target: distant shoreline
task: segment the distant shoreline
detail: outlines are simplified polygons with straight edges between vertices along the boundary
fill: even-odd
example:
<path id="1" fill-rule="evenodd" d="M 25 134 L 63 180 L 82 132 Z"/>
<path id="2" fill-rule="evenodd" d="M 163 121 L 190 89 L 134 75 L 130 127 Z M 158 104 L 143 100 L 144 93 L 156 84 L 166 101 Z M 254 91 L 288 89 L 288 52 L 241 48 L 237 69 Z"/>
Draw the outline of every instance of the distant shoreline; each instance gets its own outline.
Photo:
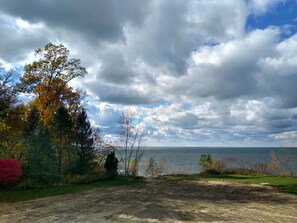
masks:
<path id="1" fill-rule="evenodd" d="M 297 147 L 289 146 L 291 147 L 274 146 L 275 147 L 263 146 L 258 146 L 260 147 L 254 146 L 249 147 L 247 146 L 240 147 L 238 146 L 233 146 L 227 147 L 229 146 L 220 146 L 216 147 L 212 146 L 207 147 L 209 146 L 202 147 L 204 146 L 195 147 L 197 146 L 145 146 L 142 148 L 147 149 L 178 149 L 182 148 L 197 149 L 220 149 L 218 148 L 227 149 L 250 149 L 254 148 L 263 149 L 261 148 L 268 149 L 266 148 L 275 149 L 297 149 Z"/>

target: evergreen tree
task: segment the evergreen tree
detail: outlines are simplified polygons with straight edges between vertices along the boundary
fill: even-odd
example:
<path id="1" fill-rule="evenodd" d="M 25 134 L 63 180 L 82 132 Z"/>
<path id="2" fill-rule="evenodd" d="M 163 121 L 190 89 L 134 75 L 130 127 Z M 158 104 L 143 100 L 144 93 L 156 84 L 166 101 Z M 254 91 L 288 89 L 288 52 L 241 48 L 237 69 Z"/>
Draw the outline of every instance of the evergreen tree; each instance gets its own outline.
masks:
<path id="1" fill-rule="evenodd" d="M 40 115 L 38 109 L 35 107 L 33 107 L 30 112 L 27 118 L 28 125 L 26 131 L 25 136 L 26 140 L 26 158 L 27 156 L 26 165 L 26 174 L 30 176 L 36 176 L 37 178 L 43 175 L 52 175 L 54 167 L 53 157 L 53 153 L 51 147 L 51 136 L 49 131 L 47 127 L 43 125 L 40 121 Z"/>
<path id="2" fill-rule="evenodd" d="M 75 129 L 76 151 L 78 156 L 77 167 L 76 165 L 77 171 L 77 173 L 82 174 L 86 172 L 90 169 L 90 163 L 95 157 L 95 150 L 94 143 L 92 135 L 92 129 L 85 110 L 86 109 L 82 108 L 81 112 L 78 114 L 75 125 Z"/>
<path id="3" fill-rule="evenodd" d="M 53 117 L 52 123 L 53 145 L 54 143 L 55 152 L 57 159 L 58 173 L 60 179 L 62 175 L 62 170 L 66 163 L 70 166 L 75 159 L 73 147 L 73 123 L 70 116 L 68 111 L 62 103 L 56 110 Z"/>
<path id="4" fill-rule="evenodd" d="M 115 153 L 113 150 L 112 152 L 108 154 L 105 162 L 104 166 L 107 172 L 111 177 L 117 175 L 118 161 L 118 160 L 115 155 Z"/>
<path id="5" fill-rule="evenodd" d="M 200 157 L 199 164 L 202 170 L 202 172 L 205 172 L 211 167 L 212 163 L 212 158 L 210 154 L 202 154 Z"/>
<path id="6" fill-rule="evenodd" d="M 38 110 L 36 107 L 32 107 L 28 116 L 27 119 L 28 126 L 25 130 L 25 139 L 26 143 L 25 147 L 26 159 L 26 168 L 25 172 L 28 176 L 31 173 L 35 166 L 39 167 L 40 158 L 39 157 L 37 145 L 38 143 L 38 128 L 40 120 L 40 115 Z"/>

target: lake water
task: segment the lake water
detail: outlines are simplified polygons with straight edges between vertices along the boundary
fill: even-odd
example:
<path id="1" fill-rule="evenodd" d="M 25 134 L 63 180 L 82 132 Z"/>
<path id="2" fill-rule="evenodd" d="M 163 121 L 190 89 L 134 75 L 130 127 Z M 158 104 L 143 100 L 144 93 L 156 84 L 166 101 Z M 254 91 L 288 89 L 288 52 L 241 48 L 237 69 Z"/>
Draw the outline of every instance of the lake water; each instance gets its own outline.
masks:
<path id="1" fill-rule="evenodd" d="M 264 147 L 258 148 L 253 147 L 251 148 L 222 148 L 216 147 L 200 148 L 178 147 L 174 148 L 170 147 L 165 148 L 165 147 L 153 147 L 149 148 L 146 148 L 141 163 L 139 170 L 139 175 L 144 175 L 149 162 L 149 159 L 152 158 L 158 163 L 160 163 L 164 168 L 164 173 L 200 173 L 200 168 L 198 164 L 200 156 L 203 154 L 210 154 L 213 159 L 220 160 L 227 157 L 233 157 L 244 161 L 239 164 L 241 165 L 250 166 L 260 162 L 269 163 L 271 159 L 271 152 L 273 151 L 281 161 L 288 157 L 292 163 L 294 174 L 297 175 L 297 148 L 262 148 Z"/>

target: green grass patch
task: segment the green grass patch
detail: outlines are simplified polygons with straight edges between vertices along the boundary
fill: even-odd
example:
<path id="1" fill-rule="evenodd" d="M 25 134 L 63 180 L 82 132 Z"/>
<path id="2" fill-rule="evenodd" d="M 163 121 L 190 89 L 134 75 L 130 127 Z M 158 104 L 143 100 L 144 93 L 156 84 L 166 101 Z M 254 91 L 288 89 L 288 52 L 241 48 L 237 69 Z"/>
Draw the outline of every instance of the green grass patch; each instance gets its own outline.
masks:
<path id="1" fill-rule="evenodd" d="M 124 177 L 120 177 L 112 180 L 104 180 L 86 184 L 66 186 L 49 187 L 41 189 L 16 190 L 0 191 L 0 203 L 4 203 L 29 200 L 46 197 L 61 195 L 79 192 L 96 188 L 101 187 L 113 186 L 130 185 L 138 183 L 143 182 L 143 178 Z"/>
<path id="2" fill-rule="evenodd" d="M 224 181 L 244 183 L 266 184 L 275 188 L 279 189 L 280 191 L 288 193 L 297 195 L 297 178 L 295 177 L 277 176 L 255 175 L 228 174 L 194 174 L 192 175 L 172 175 L 162 176 L 161 178 L 172 181 L 180 181 L 191 180 L 198 181 L 196 180 L 220 181 Z"/>

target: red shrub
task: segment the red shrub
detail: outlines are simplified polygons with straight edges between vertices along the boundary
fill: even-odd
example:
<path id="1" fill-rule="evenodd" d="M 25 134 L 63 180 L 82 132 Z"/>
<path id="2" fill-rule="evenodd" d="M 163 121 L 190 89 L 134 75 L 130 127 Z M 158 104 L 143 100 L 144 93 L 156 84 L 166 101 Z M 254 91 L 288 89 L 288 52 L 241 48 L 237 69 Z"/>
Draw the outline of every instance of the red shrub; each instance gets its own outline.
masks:
<path id="1" fill-rule="evenodd" d="M 19 164 L 17 160 L 10 158 L 6 159 L 4 159 L 0 160 L 0 183 L 13 183 L 18 181 L 19 177 L 23 176 L 22 175 L 22 171 Z"/>

